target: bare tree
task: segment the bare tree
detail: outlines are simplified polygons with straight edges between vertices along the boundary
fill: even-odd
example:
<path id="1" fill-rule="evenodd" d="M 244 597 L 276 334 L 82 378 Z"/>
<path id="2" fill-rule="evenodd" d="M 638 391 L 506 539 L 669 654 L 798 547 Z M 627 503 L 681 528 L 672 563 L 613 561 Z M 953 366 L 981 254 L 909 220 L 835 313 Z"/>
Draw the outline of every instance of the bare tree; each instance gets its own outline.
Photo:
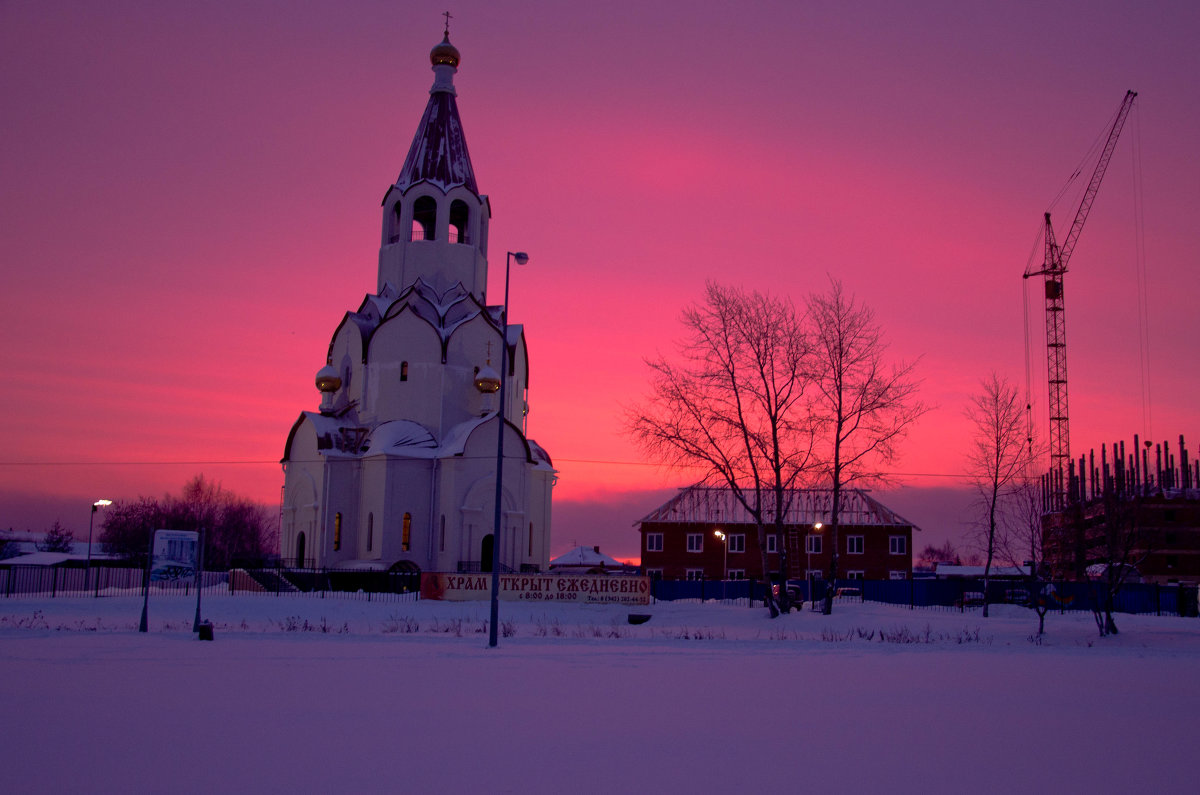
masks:
<path id="1" fill-rule="evenodd" d="M 976 490 L 976 504 L 982 522 L 979 528 L 980 546 L 984 554 L 984 594 L 983 617 L 989 616 L 989 588 L 992 566 L 998 550 L 1008 547 L 1003 501 L 1012 495 L 1026 477 L 1033 462 L 1024 401 L 1019 398 L 1018 388 L 994 372 L 981 381 L 981 391 L 973 396 L 965 413 L 973 427 L 973 437 L 967 455 L 968 474 Z"/>
<path id="2" fill-rule="evenodd" d="M 1119 633 L 1113 616 L 1116 596 L 1127 582 L 1140 581 L 1138 566 L 1142 565 L 1153 550 L 1151 534 L 1143 529 L 1141 518 L 1141 498 L 1122 495 L 1113 490 L 1107 490 L 1099 504 L 1103 515 L 1086 520 L 1087 511 L 1080 512 L 1079 517 L 1085 528 L 1088 547 L 1088 574 L 1096 589 L 1093 613 L 1100 636 Z"/>
<path id="3" fill-rule="evenodd" d="M 1021 478 L 1015 487 L 1005 509 L 1011 531 L 1003 553 L 1010 565 L 1027 567 L 1027 577 L 1030 608 L 1034 610 L 1039 620 L 1038 637 L 1044 636 L 1044 620 L 1055 598 L 1053 586 L 1047 579 L 1048 575 L 1045 559 L 1045 531 L 1042 519 L 1040 486 L 1036 477 L 1030 475 Z"/>
<path id="4" fill-rule="evenodd" d="M 838 575 L 838 533 L 842 490 L 858 480 L 877 481 L 883 480 L 883 466 L 895 460 L 897 444 L 927 408 L 916 398 L 918 383 L 914 377 L 914 364 L 888 364 L 885 360 L 888 348 L 873 311 L 846 293 L 841 282 L 832 278 L 829 292 L 808 298 L 808 312 L 814 335 L 814 413 L 821 425 L 822 464 L 833 494 L 828 525 L 833 546 L 829 571 L 831 587 Z M 832 613 L 833 589 L 827 589 L 822 613 Z"/>
<path id="5" fill-rule="evenodd" d="M 118 501 L 108 510 L 100 532 L 100 539 L 107 551 L 144 564 L 152 530 L 163 528 L 190 530 L 204 529 L 204 560 L 206 569 L 218 570 L 242 561 L 253 563 L 265 557 L 275 548 L 277 530 L 271 511 L 225 489 L 219 484 L 198 475 L 185 484 L 180 497 L 167 495 L 160 499 L 142 497 L 134 501 Z"/>
<path id="6" fill-rule="evenodd" d="M 653 371 L 649 397 L 628 411 L 627 424 L 631 435 L 649 455 L 673 467 L 704 469 L 704 481 L 726 486 L 756 524 L 768 608 L 773 618 L 780 612 L 772 593 L 766 549 L 768 524 L 776 534 L 782 534 L 790 490 L 796 487 L 811 465 L 814 435 L 805 399 L 809 344 L 802 317 L 790 300 L 708 282 L 704 301 L 685 310 L 682 319 L 686 334 L 680 343 L 677 363 L 661 357 L 646 361 Z M 789 609 L 786 587 L 779 588 L 783 610 Z"/>
<path id="7" fill-rule="evenodd" d="M 931 544 L 927 544 L 918 557 L 918 564 L 927 567 L 931 567 L 935 564 L 942 563 L 953 565 L 961 565 L 961 559 L 953 543 L 947 540 L 941 547 Z"/>
<path id="8" fill-rule="evenodd" d="M 42 542 L 36 545 L 37 549 L 44 552 L 50 552 L 69 553 L 73 551 L 75 541 L 72 531 L 64 527 L 56 520 L 47 531 Z"/>

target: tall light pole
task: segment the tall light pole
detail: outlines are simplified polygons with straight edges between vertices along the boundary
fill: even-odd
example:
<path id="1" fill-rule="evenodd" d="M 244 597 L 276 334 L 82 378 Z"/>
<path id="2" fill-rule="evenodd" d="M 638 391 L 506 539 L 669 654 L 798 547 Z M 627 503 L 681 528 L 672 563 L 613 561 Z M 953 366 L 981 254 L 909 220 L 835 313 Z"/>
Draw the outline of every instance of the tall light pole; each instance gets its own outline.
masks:
<path id="1" fill-rule="evenodd" d="M 728 538 L 726 534 L 719 529 L 714 529 L 714 535 L 723 542 L 724 548 L 724 557 L 722 581 L 726 581 L 728 578 Z"/>
<path id="2" fill-rule="evenodd" d="M 503 447 L 505 432 L 505 417 L 506 385 L 508 366 L 507 360 L 508 346 L 507 342 L 509 281 L 511 264 L 514 260 L 520 265 L 525 265 L 530 258 L 526 252 L 507 252 L 506 262 L 504 302 L 502 309 L 502 326 L 499 409 L 497 414 L 498 429 L 494 530 L 493 530 L 491 596 L 489 631 L 489 647 L 497 647 L 499 576 L 502 520 L 503 470 L 504 466 Z"/>
<path id="3" fill-rule="evenodd" d="M 85 572 L 85 583 L 90 582 L 90 564 L 92 549 L 92 538 L 94 518 L 99 508 L 111 505 L 113 501 L 106 499 L 100 499 L 93 503 L 91 509 L 89 523 L 89 530 L 87 546 L 87 552 Z"/>
<path id="4" fill-rule="evenodd" d="M 806 576 L 808 584 L 809 598 L 815 607 L 815 598 L 814 591 L 815 581 L 812 572 L 811 560 L 812 550 L 811 539 L 806 539 L 806 548 L 808 559 L 807 563 Z M 823 523 L 817 522 L 812 526 L 815 532 L 819 533 L 823 527 Z"/>

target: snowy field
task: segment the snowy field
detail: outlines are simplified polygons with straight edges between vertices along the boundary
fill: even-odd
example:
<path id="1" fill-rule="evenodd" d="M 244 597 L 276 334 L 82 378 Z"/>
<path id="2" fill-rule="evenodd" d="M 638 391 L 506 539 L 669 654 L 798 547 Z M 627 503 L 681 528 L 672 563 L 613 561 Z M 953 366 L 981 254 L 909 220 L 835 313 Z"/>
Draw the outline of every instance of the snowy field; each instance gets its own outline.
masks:
<path id="1" fill-rule="evenodd" d="M 1037 617 L 1020 607 L 993 607 L 993 616 L 840 603 L 831 618 L 805 611 L 771 621 L 761 607 L 657 603 L 647 624 L 628 625 L 628 607 L 501 604 L 501 645 L 487 649 L 487 603 L 376 602 L 224 595 L 205 598 L 203 614 L 215 624 L 215 641 L 199 642 L 191 632 L 194 598 L 152 598 L 149 634 L 137 633 L 140 598 L 0 600 L 0 768 L 4 792 L 435 792 L 467 787 L 484 792 L 607 792 L 834 791 L 1064 793 L 1185 791 L 1191 789 L 1200 734 L 1200 619 L 1118 615 L 1121 635 L 1100 639 L 1089 614 L 1049 615 L 1045 643 L 1031 643 Z"/>

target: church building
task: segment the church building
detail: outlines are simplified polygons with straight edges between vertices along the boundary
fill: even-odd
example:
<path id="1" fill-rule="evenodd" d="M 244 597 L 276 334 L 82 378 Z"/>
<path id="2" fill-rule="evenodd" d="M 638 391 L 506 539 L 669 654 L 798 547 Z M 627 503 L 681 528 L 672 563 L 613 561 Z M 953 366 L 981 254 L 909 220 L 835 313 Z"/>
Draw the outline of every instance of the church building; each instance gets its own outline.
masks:
<path id="1" fill-rule="evenodd" d="M 376 292 L 365 296 L 358 310 L 347 312 L 332 334 L 324 366 L 316 374 L 320 410 L 302 412 L 288 435 L 282 462 L 285 474 L 280 553 L 286 565 L 410 571 L 490 571 L 493 556 L 498 437 L 504 426 L 500 553 L 501 571 L 544 571 L 549 559 L 552 490 L 557 476 L 547 453 L 525 435 L 530 367 L 523 326 L 509 323 L 505 340 L 503 307 L 487 305 L 489 198 L 479 192 L 457 108 L 454 79 L 461 57 L 447 33 L 430 55 L 435 78 L 426 107 L 398 178 L 384 195 Z M 503 420 L 498 415 L 502 346 L 508 346 Z"/>

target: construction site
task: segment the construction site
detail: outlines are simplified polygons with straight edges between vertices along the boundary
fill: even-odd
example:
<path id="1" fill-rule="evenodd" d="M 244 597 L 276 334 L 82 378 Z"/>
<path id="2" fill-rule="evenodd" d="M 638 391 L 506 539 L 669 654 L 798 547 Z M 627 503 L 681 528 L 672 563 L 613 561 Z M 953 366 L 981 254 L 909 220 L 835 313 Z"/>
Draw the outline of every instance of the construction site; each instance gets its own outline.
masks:
<path id="1" fill-rule="evenodd" d="M 1070 442 L 1064 276 L 1137 95 L 1128 90 L 1094 153 L 1094 164 L 1069 230 L 1059 245 L 1049 211 L 1044 214 L 1042 261 L 1028 266 L 1023 278 L 1043 277 L 1045 306 L 1047 442 L 1039 446 L 1033 418 L 1033 397 L 1029 406 L 1031 455 L 1044 449 L 1049 463 L 1040 479 L 1041 551 L 1040 569 L 1044 577 L 1056 580 L 1105 580 L 1110 589 L 1119 589 L 1124 583 L 1193 584 L 1200 582 L 1200 455 L 1189 455 L 1184 435 L 1179 435 L 1177 444 L 1133 435 L 1130 445 L 1118 440 L 1074 458 Z M 1146 300 L 1139 283 L 1140 337 L 1144 349 L 1148 346 L 1145 326 Z M 1032 395 L 1029 335 L 1027 316 L 1027 392 Z M 1148 393 L 1143 372 L 1143 391 Z"/>

